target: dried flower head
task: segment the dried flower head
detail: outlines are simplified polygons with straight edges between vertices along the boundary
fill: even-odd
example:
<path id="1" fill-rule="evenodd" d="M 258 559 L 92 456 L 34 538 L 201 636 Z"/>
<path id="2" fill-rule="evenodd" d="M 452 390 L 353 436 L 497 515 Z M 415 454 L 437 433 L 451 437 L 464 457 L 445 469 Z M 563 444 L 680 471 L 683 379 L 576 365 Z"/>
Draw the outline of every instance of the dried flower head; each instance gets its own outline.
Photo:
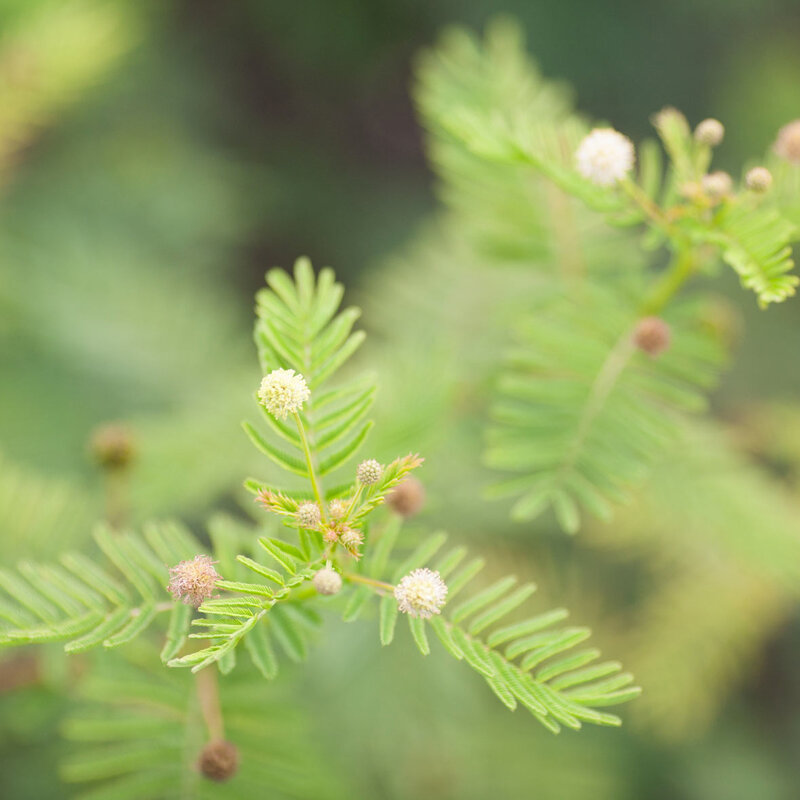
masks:
<path id="1" fill-rule="evenodd" d="M 330 567 L 324 567 L 316 572 L 312 579 L 312 584 L 318 593 L 324 595 L 335 595 L 342 589 L 342 580 L 341 576 L 337 571 Z"/>
<path id="2" fill-rule="evenodd" d="M 362 462 L 358 466 L 356 472 L 357 481 L 365 485 L 374 485 L 381 479 L 383 472 L 383 468 L 381 464 L 373 458 Z"/>
<path id="3" fill-rule="evenodd" d="M 259 400 L 269 413 L 279 419 L 286 419 L 287 416 L 300 410 L 304 402 L 310 397 L 310 392 L 303 376 L 295 373 L 293 369 L 276 369 L 263 378 L 258 393 Z"/>
<path id="4" fill-rule="evenodd" d="M 183 561 L 169 569 L 170 581 L 167 588 L 176 599 L 182 599 L 184 603 L 198 608 L 206 599 L 212 598 L 216 582 L 221 577 L 214 568 L 212 559 L 206 555 L 197 555 L 191 560 Z"/>
<path id="5" fill-rule="evenodd" d="M 711 199 L 718 200 L 731 194 L 733 187 L 733 182 L 731 176 L 727 173 L 723 171 L 718 171 L 705 175 L 702 179 L 702 187 L 705 192 Z"/>
<path id="6" fill-rule="evenodd" d="M 363 534 L 357 529 L 346 528 L 339 533 L 339 541 L 351 554 L 355 555 L 358 553 L 358 549 L 363 542 Z"/>
<path id="7" fill-rule="evenodd" d="M 670 326 L 659 317 L 649 316 L 639 320 L 634 330 L 633 339 L 635 346 L 652 357 L 656 357 L 669 347 L 671 336 Z"/>
<path id="8" fill-rule="evenodd" d="M 745 182 L 748 189 L 756 193 L 764 193 L 770 189 L 773 179 L 771 172 L 766 168 L 762 166 L 757 166 L 748 171 L 745 178 Z"/>
<path id="9" fill-rule="evenodd" d="M 131 462 L 135 453 L 133 438 L 128 428 L 118 423 L 110 423 L 95 428 L 91 435 L 89 447 L 92 455 L 99 465 L 106 469 L 113 470 L 124 468 Z"/>
<path id="10" fill-rule="evenodd" d="M 579 173 L 596 184 L 602 186 L 611 186 L 621 181 L 634 166 L 634 146 L 630 139 L 612 128 L 597 128 L 587 135 L 580 144 L 575 154 L 576 166 Z"/>
<path id="11" fill-rule="evenodd" d="M 331 500 L 328 507 L 329 515 L 333 520 L 341 519 L 346 514 L 350 504 L 350 501 L 343 499 L 338 498 Z"/>
<path id="12" fill-rule="evenodd" d="M 296 517 L 297 521 L 301 527 L 309 529 L 316 529 L 319 525 L 321 521 L 321 515 L 319 507 L 315 503 L 305 502 L 300 505 L 296 513 Z"/>
<path id="13" fill-rule="evenodd" d="M 697 125 L 694 134 L 696 140 L 702 144 L 711 147 L 716 147 L 721 143 L 724 137 L 725 129 L 721 122 L 712 118 L 704 120 Z"/>
<path id="14" fill-rule="evenodd" d="M 773 147 L 775 153 L 782 158 L 787 160 L 795 164 L 800 164 L 800 118 L 787 124 L 780 129 Z"/>
<path id="15" fill-rule="evenodd" d="M 387 497 L 387 504 L 398 514 L 404 517 L 409 517 L 414 515 L 419 512 L 424 504 L 425 498 L 425 491 L 421 482 L 413 476 L 409 476 L 398 485 Z"/>
<path id="16" fill-rule="evenodd" d="M 236 772 L 238 768 L 238 750 L 232 743 L 222 740 L 215 740 L 207 744 L 201 752 L 198 761 L 198 769 L 204 777 L 217 782 L 224 782 L 231 778 Z"/>
<path id="17" fill-rule="evenodd" d="M 414 569 L 400 581 L 395 588 L 394 594 L 398 602 L 398 609 L 402 612 L 413 616 L 428 619 L 440 612 L 445 603 L 448 590 L 438 571 L 433 571 L 427 568 Z"/>

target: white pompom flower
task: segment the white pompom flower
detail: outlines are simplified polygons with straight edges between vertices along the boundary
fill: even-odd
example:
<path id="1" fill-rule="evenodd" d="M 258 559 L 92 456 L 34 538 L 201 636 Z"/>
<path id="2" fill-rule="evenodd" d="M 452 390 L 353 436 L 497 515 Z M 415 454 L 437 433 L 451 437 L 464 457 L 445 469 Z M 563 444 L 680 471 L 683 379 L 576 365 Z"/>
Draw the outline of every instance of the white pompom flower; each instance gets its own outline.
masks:
<path id="1" fill-rule="evenodd" d="M 433 571 L 427 568 L 420 568 L 413 571 L 402 579 L 395 588 L 394 594 L 397 601 L 399 610 L 414 617 L 429 619 L 440 612 L 446 601 L 448 590 L 438 571 Z"/>
<path id="2" fill-rule="evenodd" d="M 311 394 L 303 376 L 290 369 L 276 369 L 263 378 L 258 393 L 259 400 L 269 413 L 279 419 L 285 419 L 288 415 L 299 411 Z"/>
<path id="3" fill-rule="evenodd" d="M 590 132 L 581 142 L 575 154 L 576 167 L 579 173 L 594 183 L 601 186 L 612 186 L 619 182 L 633 169 L 635 155 L 633 144 L 629 138 L 611 128 L 597 128 Z"/>

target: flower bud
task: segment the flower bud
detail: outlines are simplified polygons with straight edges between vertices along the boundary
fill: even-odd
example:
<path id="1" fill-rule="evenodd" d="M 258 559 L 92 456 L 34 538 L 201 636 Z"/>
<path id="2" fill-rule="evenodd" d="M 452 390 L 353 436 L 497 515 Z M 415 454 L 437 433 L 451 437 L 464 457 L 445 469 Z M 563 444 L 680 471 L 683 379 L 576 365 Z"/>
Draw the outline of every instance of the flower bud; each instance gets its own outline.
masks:
<path id="1" fill-rule="evenodd" d="M 208 743 L 201 752 L 198 761 L 198 768 L 202 775 L 212 781 L 221 782 L 227 781 L 237 772 L 239 759 L 237 748 L 229 742 L 222 740 L 217 740 Z"/>
<path id="2" fill-rule="evenodd" d="M 791 122 L 781 128 L 778 133 L 777 138 L 773 147 L 775 153 L 780 157 L 795 164 L 800 164 L 800 119 Z"/>
<path id="3" fill-rule="evenodd" d="M 758 166 L 749 170 L 746 175 L 745 180 L 746 185 L 749 190 L 755 193 L 764 193 L 770 189 L 773 179 L 771 172 L 766 167 Z"/>
<path id="4" fill-rule="evenodd" d="M 409 517 L 418 513 L 424 505 L 425 497 L 425 491 L 421 482 L 413 476 L 409 476 L 403 480 L 400 484 L 391 491 L 387 497 L 387 504 L 398 514 L 404 517 Z"/>
<path id="5" fill-rule="evenodd" d="M 117 423 L 110 423 L 95 428 L 90 437 L 90 450 L 93 457 L 101 467 L 110 470 L 116 470 L 121 469 L 129 465 L 135 454 L 135 449 L 131 433 L 124 425 Z"/>
<path id="6" fill-rule="evenodd" d="M 318 593 L 324 595 L 335 595 L 342 589 L 342 579 L 339 573 L 331 567 L 324 567 L 316 572 L 312 579 L 312 584 Z"/>
<path id="7" fill-rule="evenodd" d="M 336 520 L 341 519 L 346 514 L 350 504 L 350 501 L 344 499 L 336 498 L 331 500 L 328 507 L 329 515 L 331 519 Z"/>
<path id="8" fill-rule="evenodd" d="M 212 598 L 216 581 L 222 578 L 213 567 L 214 563 L 208 555 L 197 555 L 194 559 L 181 562 L 169 570 L 170 580 L 167 588 L 176 599 L 182 599 L 184 603 L 198 608 L 207 599 Z"/>
<path id="9" fill-rule="evenodd" d="M 298 523 L 301 527 L 308 529 L 316 529 L 319 525 L 321 521 L 321 515 L 319 507 L 315 503 L 305 502 L 300 505 L 295 515 Z"/>
<path id="10" fill-rule="evenodd" d="M 733 187 L 733 182 L 731 176 L 727 173 L 723 171 L 717 171 L 703 176 L 701 183 L 703 189 L 708 196 L 714 200 L 719 200 L 731 194 Z"/>
<path id="11" fill-rule="evenodd" d="M 339 541 L 351 554 L 355 555 L 358 553 L 358 549 L 363 542 L 363 534 L 358 530 L 349 528 L 345 528 L 339 535 Z"/>
<path id="12" fill-rule="evenodd" d="M 725 133 L 725 129 L 721 122 L 712 118 L 708 118 L 699 123 L 695 130 L 694 135 L 697 142 L 710 147 L 716 147 L 722 142 Z"/>
<path id="13" fill-rule="evenodd" d="M 652 357 L 656 357 L 669 347 L 671 336 L 670 326 L 659 317 L 649 316 L 639 320 L 634 330 L 633 341 L 636 347 Z"/>
<path id="14" fill-rule="evenodd" d="M 364 461 L 358 465 L 356 472 L 357 481 L 365 485 L 373 485 L 379 482 L 383 474 L 383 468 L 381 464 L 374 459 L 369 459 Z"/>

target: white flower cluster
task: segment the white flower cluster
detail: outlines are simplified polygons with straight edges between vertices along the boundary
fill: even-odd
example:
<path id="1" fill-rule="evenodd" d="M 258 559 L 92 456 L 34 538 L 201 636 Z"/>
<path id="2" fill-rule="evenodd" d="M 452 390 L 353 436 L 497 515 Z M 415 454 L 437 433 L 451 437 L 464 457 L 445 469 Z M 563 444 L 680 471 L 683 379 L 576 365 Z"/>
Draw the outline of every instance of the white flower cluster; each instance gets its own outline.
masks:
<path id="1" fill-rule="evenodd" d="M 575 154 L 576 167 L 579 173 L 594 183 L 601 186 L 613 186 L 621 180 L 632 170 L 634 163 L 634 146 L 629 138 L 611 128 L 597 128 L 590 132 L 581 142 Z"/>
<path id="2" fill-rule="evenodd" d="M 263 378 L 258 393 L 259 400 L 269 413 L 279 419 L 286 419 L 287 416 L 300 410 L 304 402 L 310 397 L 310 392 L 303 376 L 295 373 L 293 369 L 276 369 Z"/>
<path id="3" fill-rule="evenodd" d="M 398 609 L 402 612 L 412 616 L 428 619 L 440 612 L 445 603 L 448 590 L 438 571 L 433 571 L 427 568 L 420 568 L 413 571 L 399 582 L 395 588 L 394 595 L 398 602 Z"/>
<path id="4" fill-rule="evenodd" d="M 383 472 L 383 468 L 377 460 L 373 459 L 362 461 L 358 466 L 356 472 L 357 481 L 365 485 L 374 485 L 381 479 Z"/>

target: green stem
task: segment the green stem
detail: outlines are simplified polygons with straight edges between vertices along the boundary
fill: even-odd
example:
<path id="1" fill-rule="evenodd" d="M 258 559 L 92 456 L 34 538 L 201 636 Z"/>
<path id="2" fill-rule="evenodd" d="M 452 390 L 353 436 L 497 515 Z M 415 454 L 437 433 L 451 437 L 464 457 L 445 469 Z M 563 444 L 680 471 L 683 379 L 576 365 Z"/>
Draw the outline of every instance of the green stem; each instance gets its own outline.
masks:
<path id="1" fill-rule="evenodd" d="M 380 581 L 361 575 L 354 573 L 345 573 L 344 576 L 348 580 L 364 584 L 376 589 L 390 592 L 394 592 L 395 587 L 391 584 Z"/>
<path id="2" fill-rule="evenodd" d="M 692 274 L 695 267 L 695 263 L 691 249 L 687 248 L 676 254 L 671 264 L 655 284 L 652 290 L 644 300 L 641 310 L 642 316 L 658 314 L 667 304 Z"/>
<path id="3" fill-rule="evenodd" d="M 298 413 L 294 411 L 294 416 L 300 437 L 310 480 L 316 500 L 319 506 L 322 521 L 326 522 L 325 506 L 322 497 L 314 469 L 313 461 L 306 434 L 303 424 Z"/>

